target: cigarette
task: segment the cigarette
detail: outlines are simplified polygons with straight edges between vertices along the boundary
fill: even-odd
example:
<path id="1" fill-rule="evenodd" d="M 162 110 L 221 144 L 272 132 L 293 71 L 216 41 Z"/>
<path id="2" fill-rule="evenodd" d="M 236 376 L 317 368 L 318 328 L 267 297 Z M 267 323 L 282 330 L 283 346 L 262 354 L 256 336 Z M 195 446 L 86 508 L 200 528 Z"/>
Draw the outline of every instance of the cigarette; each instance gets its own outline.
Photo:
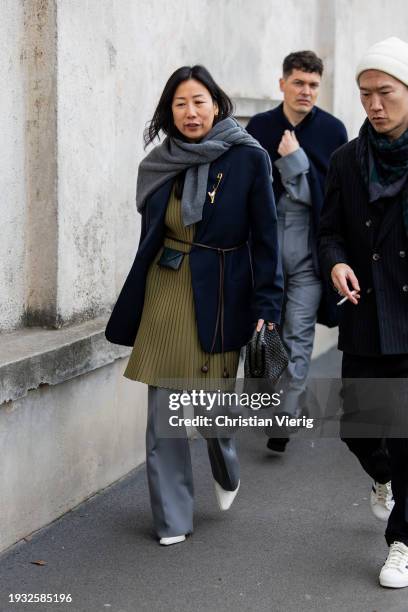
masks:
<path id="1" fill-rule="evenodd" d="M 348 296 L 346 296 L 340 300 L 340 301 L 335 305 L 340 306 L 345 303 L 348 299 Z M 357 292 L 354 290 L 350 293 L 354 294 Z"/>

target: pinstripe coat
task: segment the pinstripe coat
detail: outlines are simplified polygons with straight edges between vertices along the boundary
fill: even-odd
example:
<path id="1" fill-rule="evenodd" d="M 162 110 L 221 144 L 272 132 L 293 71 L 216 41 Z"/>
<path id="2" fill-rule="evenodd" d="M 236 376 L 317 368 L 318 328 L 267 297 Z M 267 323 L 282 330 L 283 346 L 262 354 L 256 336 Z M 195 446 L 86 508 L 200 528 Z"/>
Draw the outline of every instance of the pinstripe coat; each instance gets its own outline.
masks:
<path id="1" fill-rule="evenodd" d="M 319 253 L 322 272 L 328 280 L 334 264 L 344 262 L 351 266 L 359 281 L 361 292 L 360 302 L 356 307 L 349 302 L 340 307 L 339 349 L 350 354 L 372 356 L 379 355 L 408 354 L 408 240 L 403 221 L 401 203 L 396 200 L 382 201 L 369 204 L 368 192 L 361 175 L 356 155 L 357 138 L 333 153 L 327 179 L 325 201 L 321 216 L 319 231 Z"/>

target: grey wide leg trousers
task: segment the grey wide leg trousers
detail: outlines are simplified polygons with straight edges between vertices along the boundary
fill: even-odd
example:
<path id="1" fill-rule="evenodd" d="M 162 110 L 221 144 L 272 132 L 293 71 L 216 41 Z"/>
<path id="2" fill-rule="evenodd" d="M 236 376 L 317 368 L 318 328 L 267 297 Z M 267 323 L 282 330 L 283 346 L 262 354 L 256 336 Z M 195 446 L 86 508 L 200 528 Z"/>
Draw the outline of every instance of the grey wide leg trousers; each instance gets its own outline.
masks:
<path id="1" fill-rule="evenodd" d="M 146 465 L 154 527 L 155 531 L 159 538 L 168 537 L 191 533 L 193 529 L 193 479 L 189 445 L 185 428 L 183 437 L 172 438 L 166 437 L 160 437 L 158 429 L 159 417 L 159 412 L 168 401 L 169 389 L 148 386 L 148 415 L 146 435 Z M 223 489 L 233 491 L 238 486 L 239 478 L 239 463 L 233 438 L 207 438 L 208 453 L 213 476 Z"/>
<path id="2" fill-rule="evenodd" d="M 305 388 L 309 369 L 314 339 L 317 314 L 322 292 L 321 282 L 316 275 L 313 264 L 309 236 L 309 215 L 306 207 L 299 206 L 299 212 L 288 211 L 283 215 L 278 216 L 278 229 L 285 279 L 285 310 L 282 331 L 282 340 L 288 353 L 289 361 L 288 367 L 281 379 L 280 384 L 285 391 L 281 407 L 285 411 L 295 416 L 299 408 L 299 400 Z"/>

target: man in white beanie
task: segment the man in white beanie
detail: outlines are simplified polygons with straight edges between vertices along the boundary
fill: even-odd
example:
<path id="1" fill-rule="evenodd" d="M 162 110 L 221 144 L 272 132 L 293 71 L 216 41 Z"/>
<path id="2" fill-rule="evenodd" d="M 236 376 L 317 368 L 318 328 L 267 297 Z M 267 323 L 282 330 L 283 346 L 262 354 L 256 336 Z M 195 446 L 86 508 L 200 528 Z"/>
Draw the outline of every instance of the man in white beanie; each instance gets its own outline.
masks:
<path id="1" fill-rule="evenodd" d="M 373 45 L 364 55 L 358 65 L 356 75 L 362 104 L 367 115 L 358 137 L 342 147 L 333 155 L 328 174 L 325 202 L 322 213 L 319 234 L 319 252 L 322 271 L 341 295 L 347 298 L 346 303 L 340 306 L 339 349 L 343 351 L 342 375 L 344 382 L 344 414 L 342 426 L 342 438 L 374 481 L 370 500 L 373 512 L 377 518 L 388 521 L 385 535 L 390 551 L 379 577 L 381 586 L 397 588 L 408 586 L 408 429 L 406 421 L 398 421 L 397 435 L 406 437 L 393 437 L 388 429 L 384 440 L 384 424 L 394 409 L 408 411 L 406 396 L 393 402 L 389 398 L 402 381 L 406 393 L 408 371 L 408 43 L 393 37 Z M 381 417 L 381 433 L 376 429 L 377 437 L 367 437 L 373 430 L 373 423 L 367 420 L 364 432 L 354 433 L 352 414 L 360 411 L 359 401 L 367 411 L 368 397 Z M 373 387 L 382 380 L 377 392 L 370 391 L 367 378 Z M 358 378 L 358 383 L 348 380 Z"/>

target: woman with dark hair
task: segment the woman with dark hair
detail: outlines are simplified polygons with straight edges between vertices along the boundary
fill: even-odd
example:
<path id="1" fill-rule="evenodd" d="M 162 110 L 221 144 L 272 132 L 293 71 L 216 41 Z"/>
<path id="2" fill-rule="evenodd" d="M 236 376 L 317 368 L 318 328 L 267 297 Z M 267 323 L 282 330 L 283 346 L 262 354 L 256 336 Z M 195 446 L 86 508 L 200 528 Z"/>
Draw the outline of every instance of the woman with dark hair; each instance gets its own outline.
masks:
<path id="1" fill-rule="evenodd" d="M 278 258 L 276 213 L 272 189 L 270 160 L 266 152 L 232 117 L 232 103 L 203 66 L 176 69 L 167 82 L 151 121 L 145 132 L 145 145 L 151 144 L 163 132 L 167 137 L 141 161 L 138 173 L 136 201 L 142 216 L 141 238 L 135 260 L 108 323 L 106 334 L 108 341 L 134 347 L 125 372 L 126 377 L 148 384 L 148 418 L 146 438 L 146 464 L 155 530 L 163 546 L 180 542 L 193 530 L 193 483 L 187 435 L 178 438 L 160 435 L 160 416 L 168 408 L 171 394 L 176 390 L 204 388 L 220 379 L 234 381 L 238 365 L 240 348 L 247 343 L 256 325 L 260 328 L 266 320 L 270 326 L 279 321 L 282 295 L 282 279 Z M 222 511 L 229 508 L 239 488 L 239 465 L 233 438 L 206 438 L 217 500 Z"/>

